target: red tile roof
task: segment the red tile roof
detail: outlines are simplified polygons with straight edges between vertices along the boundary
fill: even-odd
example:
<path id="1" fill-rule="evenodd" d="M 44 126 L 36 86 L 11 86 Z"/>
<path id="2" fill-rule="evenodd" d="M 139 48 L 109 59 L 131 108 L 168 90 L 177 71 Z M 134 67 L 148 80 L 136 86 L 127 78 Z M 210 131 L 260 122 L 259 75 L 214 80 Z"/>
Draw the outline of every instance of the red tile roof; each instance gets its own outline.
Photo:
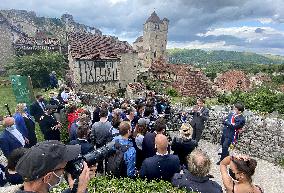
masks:
<path id="1" fill-rule="evenodd" d="M 150 22 L 155 23 L 162 23 L 162 22 L 158 16 L 155 11 L 151 14 L 151 15 L 146 21 L 146 23 Z"/>
<path id="2" fill-rule="evenodd" d="M 129 83 L 127 86 L 128 88 L 134 92 L 138 92 L 145 91 L 146 90 L 146 86 L 142 83 L 134 82 L 136 83 Z"/>
<path id="3" fill-rule="evenodd" d="M 200 69 L 196 68 L 189 64 L 167 64 L 164 60 L 160 59 L 153 63 L 149 71 L 154 74 L 161 74 L 168 73 L 172 74 L 176 76 L 176 80 L 172 81 L 169 86 L 172 86 L 184 96 L 212 97 L 215 94 L 210 81 Z"/>
<path id="4" fill-rule="evenodd" d="M 139 36 L 134 42 L 135 43 L 139 42 L 143 42 L 143 36 Z"/>
<path id="5" fill-rule="evenodd" d="M 238 89 L 243 90 L 241 91 L 246 91 L 250 89 L 250 81 L 246 74 L 242 71 L 236 70 L 230 70 L 232 71 L 228 71 L 220 75 L 215 79 L 215 83 L 218 88 L 224 91 L 232 91 Z"/>
<path id="6" fill-rule="evenodd" d="M 71 56 L 76 59 L 118 59 L 120 54 L 123 53 L 134 52 L 134 51 L 131 45 L 127 42 L 118 40 L 118 38 L 111 36 L 99 35 L 95 34 L 79 33 L 70 33 L 68 36 L 68 41 L 69 43 Z"/>

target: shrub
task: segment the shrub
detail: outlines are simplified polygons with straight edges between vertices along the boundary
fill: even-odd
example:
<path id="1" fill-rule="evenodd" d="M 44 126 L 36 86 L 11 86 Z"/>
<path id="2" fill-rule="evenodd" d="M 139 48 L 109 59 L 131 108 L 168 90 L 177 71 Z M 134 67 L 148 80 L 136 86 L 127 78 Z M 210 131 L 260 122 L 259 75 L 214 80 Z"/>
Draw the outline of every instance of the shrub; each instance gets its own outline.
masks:
<path id="1" fill-rule="evenodd" d="M 183 106 L 192 106 L 196 104 L 196 97 L 185 97 L 183 98 L 182 98 L 181 102 Z"/>
<path id="2" fill-rule="evenodd" d="M 57 52 L 51 52 L 43 51 L 45 52 L 35 53 L 31 55 L 17 56 L 16 56 L 11 63 L 6 66 L 6 68 L 9 72 L 9 74 L 17 74 L 22 75 L 31 76 L 32 82 L 34 87 L 47 87 L 49 82 L 49 75 L 52 71 L 56 72 L 58 77 L 61 77 L 65 75 L 65 71 L 68 66 L 63 55 Z"/>
<path id="3" fill-rule="evenodd" d="M 151 181 L 149 182 L 145 180 L 139 179 L 135 179 L 126 178 L 120 179 L 107 177 L 105 176 L 100 176 L 102 177 L 97 177 L 90 180 L 88 188 L 88 192 L 91 193 L 96 193 L 94 192 L 103 193 L 134 193 L 132 192 L 141 193 L 151 192 L 160 193 L 173 193 L 171 192 L 180 193 L 184 193 L 187 191 L 179 189 L 178 189 L 172 186 L 169 182 L 161 181 Z M 53 190 L 53 193 L 57 193 L 61 192 L 68 187 L 66 183 L 60 186 L 60 187 Z"/>
<path id="4" fill-rule="evenodd" d="M 166 91 L 167 95 L 168 95 L 172 97 L 176 97 L 180 95 L 179 94 L 177 90 L 173 88 L 171 88 L 167 89 L 167 93 Z"/>
<path id="5" fill-rule="evenodd" d="M 224 94 L 219 96 L 218 98 L 218 102 L 224 104 L 233 104 L 237 102 L 241 102 L 244 103 L 245 107 L 248 109 L 256 111 L 263 112 L 272 113 L 273 111 L 277 111 L 280 113 L 284 113 L 284 94 L 282 93 L 277 93 L 266 87 L 260 87 L 248 92 L 235 91 L 230 94 Z"/>

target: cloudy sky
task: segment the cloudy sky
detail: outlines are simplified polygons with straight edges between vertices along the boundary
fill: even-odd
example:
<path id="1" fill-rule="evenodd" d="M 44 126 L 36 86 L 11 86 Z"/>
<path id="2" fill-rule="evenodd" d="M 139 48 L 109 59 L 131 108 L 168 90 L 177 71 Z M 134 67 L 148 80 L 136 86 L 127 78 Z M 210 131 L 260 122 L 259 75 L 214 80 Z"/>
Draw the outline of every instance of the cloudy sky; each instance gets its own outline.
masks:
<path id="1" fill-rule="evenodd" d="M 284 0 L 63 0 L 0 0 L 0 9 L 20 9 L 33 10 L 40 16 L 59 17 L 64 13 L 71 13 L 76 21 L 98 28 L 105 34 L 117 35 L 120 39 L 132 42 L 142 33 L 143 23 L 155 9 L 161 19 L 165 17 L 170 20 L 168 39 L 168 48 L 178 47 L 191 49 L 196 48 L 212 50 L 225 50 L 250 51 L 260 53 L 268 53 L 284 55 Z"/>

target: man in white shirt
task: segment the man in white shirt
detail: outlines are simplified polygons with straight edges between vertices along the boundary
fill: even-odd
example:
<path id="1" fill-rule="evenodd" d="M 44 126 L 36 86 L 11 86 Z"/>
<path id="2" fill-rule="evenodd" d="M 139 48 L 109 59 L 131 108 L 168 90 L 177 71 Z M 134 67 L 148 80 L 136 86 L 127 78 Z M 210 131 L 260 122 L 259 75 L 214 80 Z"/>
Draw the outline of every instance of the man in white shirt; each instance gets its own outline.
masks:
<path id="1" fill-rule="evenodd" d="M 14 118 L 10 117 L 6 117 L 8 118 L 4 118 L 3 123 L 5 129 L 2 133 L 0 137 L 0 147 L 6 157 L 8 157 L 14 149 L 20 148 L 25 146 L 26 140 L 20 132 L 20 131 L 16 129 L 15 122 Z"/>

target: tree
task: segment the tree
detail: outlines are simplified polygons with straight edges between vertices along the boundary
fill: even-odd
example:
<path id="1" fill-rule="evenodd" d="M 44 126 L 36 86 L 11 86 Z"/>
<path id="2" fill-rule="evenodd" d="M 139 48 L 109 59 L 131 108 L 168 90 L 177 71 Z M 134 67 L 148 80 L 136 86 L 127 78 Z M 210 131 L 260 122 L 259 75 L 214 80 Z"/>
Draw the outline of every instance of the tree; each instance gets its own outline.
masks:
<path id="1" fill-rule="evenodd" d="M 16 56 L 11 63 L 6 66 L 7 71 L 8 70 L 9 74 L 16 74 L 30 76 L 32 80 L 34 88 L 35 87 L 47 87 L 49 83 L 49 74 L 53 71 L 57 72 L 57 77 L 63 77 L 68 66 L 64 56 L 61 53 L 57 52 L 53 52 L 43 51 L 45 52 L 35 53 L 31 55 L 17 56 Z"/>

